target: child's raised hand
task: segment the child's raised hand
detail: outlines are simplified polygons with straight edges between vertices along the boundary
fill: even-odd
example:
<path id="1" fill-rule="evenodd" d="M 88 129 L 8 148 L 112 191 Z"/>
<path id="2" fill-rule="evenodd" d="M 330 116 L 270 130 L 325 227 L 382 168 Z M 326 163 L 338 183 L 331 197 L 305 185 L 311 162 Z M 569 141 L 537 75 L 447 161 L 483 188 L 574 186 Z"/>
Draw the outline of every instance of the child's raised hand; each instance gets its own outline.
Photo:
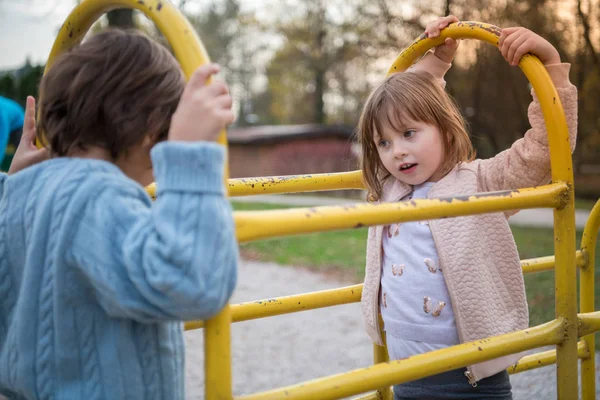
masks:
<path id="1" fill-rule="evenodd" d="M 208 64 L 200 67 L 195 71 L 186 85 L 177 109 L 172 118 L 169 133 L 169 140 L 178 141 L 215 141 L 220 131 L 233 122 L 234 116 L 232 109 L 232 101 L 227 86 L 220 81 L 207 82 L 209 78 L 220 70 L 219 66 L 215 64 Z"/>
<path id="2" fill-rule="evenodd" d="M 26 102 L 26 107 L 24 121 L 23 130 L 20 142 L 16 150 L 8 172 L 10 174 L 15 173 L 27 167 L 48 159 L 48 150 L 45 148 L 38 149 L 35 144 L 37 128 L 36 129 L 35 110 L 35 100 L 32 96 L 28 96 Z"/>
<path id="3" fill-rule="evenodd" d="M 537 56 L 544 65 L 556 64 L 561 62 L 559 54 L 555 47 L 546 40 L 537 34 L 523 27 L 511 27 L 502 30 L 499 42 L 499 49 L 502 55 L 510 65 L 514 66 L 518 65 L 521 57 L 527 53 L 531 53 Z"/>
<path id="4" fill-rule="evenodd" d="M 434 55 L 444 62 L 448 63 L 452 62 L 459 44 L 458 41 L 451 38 L 446 38 L 444 43 L 438 46 L 434 50 Z M 441 31 L 450 24 L 459 21 L 457 17 L 453 15 L 449 15 L 445 17 L 441 17 L 426 25 L 425 33 L 428 38 L 434 38 L 439 36 Z"/>

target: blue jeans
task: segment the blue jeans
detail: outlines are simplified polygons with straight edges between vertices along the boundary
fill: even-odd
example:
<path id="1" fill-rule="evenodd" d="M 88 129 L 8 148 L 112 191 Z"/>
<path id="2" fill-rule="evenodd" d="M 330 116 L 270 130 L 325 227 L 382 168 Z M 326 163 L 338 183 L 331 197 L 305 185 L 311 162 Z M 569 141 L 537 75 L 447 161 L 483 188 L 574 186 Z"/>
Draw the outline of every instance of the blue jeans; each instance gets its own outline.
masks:
<path id="1" fill-rule="evenodd" d="M 401 384 L 394 386 L 394 400 L 439 400 L 443 399 L 466 400 L 512 400 L 512 389 L 508 374 L 505 370 L 497 374 L 481 380 L 477 382 L 477 386 L 473 387 L 467 380 L 464 374 L 466 368 L 463 368 Z"/>

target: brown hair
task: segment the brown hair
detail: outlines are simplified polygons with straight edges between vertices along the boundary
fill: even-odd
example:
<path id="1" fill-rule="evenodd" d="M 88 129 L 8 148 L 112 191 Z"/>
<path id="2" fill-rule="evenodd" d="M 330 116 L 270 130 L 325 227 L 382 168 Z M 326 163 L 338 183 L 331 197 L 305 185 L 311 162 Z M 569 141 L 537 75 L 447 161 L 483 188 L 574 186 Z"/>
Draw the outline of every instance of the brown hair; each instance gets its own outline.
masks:
<path id="1" fill-rule="evenodd" d="M 407 118 L 436 126 L 442 135 L 445 156 L 442 168 L 444 175 L 451 171 L 456 164 L 463 161 L 472 161 L 475 157 L 475 153 L 467 131 L 465 122 L 458 108 L 450 97 L 428 72 L 405 72 L 394 74 L 385 79 L 370 95 L 363 109 L 358 126 L 358 137 L 362 147 L 361 164 L 363 180 L 368 191 L 368 200 L 373 201 L 379 200 L 382 193 L 383 182 L 392 175 L 385 169 L 380 159 L 373 139 L 378 132 L 382 132 L 384 124 L 394 127 L 401 125 L 403 120 Z"/>
<path id="2" fill-rule="evenodd" d="M 185 81 L 178 63 L 166 49 L 143 34 L 118 30 L 109 30 L 98 34 L 59 57 L 42 79 L 40 87 L 40 112 L 38 136 L 41 142 L 46 144 L 53 156 L 65 156 L 75 149 L 85 150 L 90 146 L 100 147 L 108 151 L 114 160 L 148 136 L 157 143 L 167 138 L 171 118 L 175 111 L 184 88 Z"/>

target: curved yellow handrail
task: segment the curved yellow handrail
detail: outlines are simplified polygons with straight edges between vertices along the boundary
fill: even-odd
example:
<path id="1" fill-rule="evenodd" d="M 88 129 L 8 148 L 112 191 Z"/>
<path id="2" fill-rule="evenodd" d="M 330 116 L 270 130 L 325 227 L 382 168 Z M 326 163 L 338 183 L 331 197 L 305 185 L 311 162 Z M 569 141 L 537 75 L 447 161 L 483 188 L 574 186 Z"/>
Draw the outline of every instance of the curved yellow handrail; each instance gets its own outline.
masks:
<path id="1" fill-rule="evenodd" d="M 561 101 L 548 73 L 537 57 L 527 53 L 521 58 L 519 65 L 532 85 L 538 97 L 546 124 L 550 146 L 553 181 L 573 182 L 573 174 L 570 147 L 563 144 L 569 144 L 567 124 Z M 430 49 L 443 43 L 446 38 L 451 37 L 455 39 L 477 39 L 498 47 L 501 28 L 489 24 L 472 21 L 463 21 L 449 25 L 446 29 L 442 30 L 440 36 L 434 39 L 429 39 L 423 34 L 401 52 L 388 71 L 388 74 L 404 71 L 409 67 L 422 55 Z"/>

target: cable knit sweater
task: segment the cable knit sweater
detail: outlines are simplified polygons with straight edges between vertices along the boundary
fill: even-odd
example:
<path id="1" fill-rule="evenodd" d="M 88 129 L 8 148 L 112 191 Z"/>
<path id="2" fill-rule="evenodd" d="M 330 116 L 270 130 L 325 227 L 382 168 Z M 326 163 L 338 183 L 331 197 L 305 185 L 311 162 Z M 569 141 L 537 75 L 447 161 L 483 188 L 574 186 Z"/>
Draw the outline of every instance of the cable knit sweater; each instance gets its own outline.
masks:
<path id="1" fill-rule="evenodd" d="M 168 142 L 156 145 L 151 152 L 158 189 L 158 200 L 153 205 L 141 186 L 129 179 L 113 164 L 99 160 L 72 158 L 54 158 L 10 176 L 0 175 L 0 392 L 10 398 L 43 399 L 145 399 L 184 399 L 184 347 L 181 320 L 207 318 L 217 313 L 227 301 L 235 286 L 238 254 L 231 208 L 224 194 L 223 175 L 224 147 L 213 143 L 188 144 Z"/>

